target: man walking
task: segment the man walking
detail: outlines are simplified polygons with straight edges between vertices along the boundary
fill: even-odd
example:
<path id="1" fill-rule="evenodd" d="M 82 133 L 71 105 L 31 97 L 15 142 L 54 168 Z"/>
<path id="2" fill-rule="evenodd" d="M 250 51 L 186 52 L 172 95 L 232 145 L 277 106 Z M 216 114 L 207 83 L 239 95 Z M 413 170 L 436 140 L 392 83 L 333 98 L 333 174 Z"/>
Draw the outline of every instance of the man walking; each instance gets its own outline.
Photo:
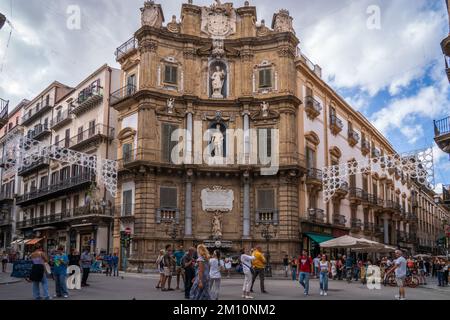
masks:
<path id="1" fill-rule="evenodd" d="M 405 295 L 405 287 L 404 289 L 407 270 L 407 264 L 406 260 L 403 256 L 403 254 L 401 250 L 396 250 L 395 253 L 397 259 L 395 260 L 394 261 L 394 267 L 387 273 L 389 274 L 395 271 L 395 275 L 397 284 L 399 288 L 399 294 L 394 297 L 399 300 L 406 300 Z"/>
<path id="2" fill-rule="evenodd" d="M 195 248 L 191 247 L 181 260 L 181 264 L 184 269 L 185 278 L 184 279 L 184 284 L 185 298 L 188 299 L 190 298 L 190 292 L 192 285 L 192 280 L 194 279 L 195 275 L 195 267 L 194 269 L 195 262 L 194 258 Z"/>
<path id="3" fill-rule="evenodd" d="M 55 297 L 61 297 L 68 298 L 68 293 L 66 281 L 67 277 L 67 266 L 69 262 L 68 256 L 64 252 L 64 247 L 59 247 L 56 254 L 53 259 L 54 264 L 53 271 L 55 278 L 55 289 L 56 293 Z"/>
<path id="4" fill-rule="evenodd" d="M 116 252 L 115 252 L 111 258 L 111 266 L 113 271 L 113 275 L 114 277 L 119 276 L 118 268 L 119 258 Z"/>
<path id="5" fill-rule="evenodd" d="M 172 256 L 172 247 L 169 243 L 169 245 L 166 245 L 166 252 L 163 258 L 163 263 L 164 267 L 163 268 L 164 272 L 164 276 L 163 281 L 161 285 L 161 291 L 175 291 L 171 287 L 172 272 L 175 265 L 176 264 L 173 257 Z M 167 280 L 168 286 L 167 290 L 165 286 Z"/>
<path id="6" fill-rule="evenodd" d="M 253 286 L 256 279 L 259 275 L 260 280 L 260 284 L 261 292 L 263 293 L 267 293 L 267 291 L 265 291 L 264 282 L 265 268 L 266 264 L 266 260 L 262 252 L 261 246 L 257 246 L 255 250 L 254 250 L 252 254 L 255 258 L 253 261 L 253 267 L 255 271 L 253 275 L 251 288 L 249 292 L 253 292 Z"/>
<path id="7" fill-rule="evenodd" d="M 82 270 L 83 273 L 81 287 L 88 286 L 90 285 L 86 283 L 90 272 L 90 269 L 92 265 L 93 258 L 89 251 L 89 248 L 85 248 L 85 249 L 82 254 L 80 259 L 80 263 Z"/>
<path id="8" fill-rule="evenodd" d="M 306 297 L 309 293 L 309 280 L 312 269 L 312 258 L 307 255 L 307 251 L 303 250 L 302 254 L 298 259 L 298 265 L 297 269 L 299 274 L 299 281 L 302 286 L 303 286 L 304 290 L 304 294 Z"/>
<path id="9" fill-rule="evenodd" d="M 179 290 L 180 277 L 184 280 L 184 271 L 181 264 L 181 261 L 185 254 L 184 250 L 182 245 L 179 245 L 177 251 L 175 251 L 174 255 L 176 262 L 176 279 L 177 283 L 176 290 Z"/>
<path id="10" fill-rule="evenodd" d="M 289 265 L 289 259 L 288 255 L 285 255 L 283 259 L 283 265 L 285 272 L 285 277 L 288 277 Z"/>

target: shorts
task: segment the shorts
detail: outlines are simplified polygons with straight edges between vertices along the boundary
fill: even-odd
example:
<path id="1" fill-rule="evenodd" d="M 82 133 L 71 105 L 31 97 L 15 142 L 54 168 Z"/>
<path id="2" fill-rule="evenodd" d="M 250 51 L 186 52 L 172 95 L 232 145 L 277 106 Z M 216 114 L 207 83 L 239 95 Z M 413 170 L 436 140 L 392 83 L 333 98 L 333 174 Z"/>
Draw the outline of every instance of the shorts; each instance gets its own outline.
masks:
<path id="1" fill-rule="evenodd" d="M 168 267 L 164 267 L 164 275 L 167 277 L 171 277 L 172 275 L 171 269 Z"/>
<path id="2" fill-rule="evenodd" d="M 399 287 L 404 287 L 405 279 L 405 277 L 396 277 L 396 282 Z"/>
<path id="3" fill-rule="evenodd" d="M 179 274 L 183 274 L 184 273 L 184 269 L 180 266 L 176 266 L 176 274 L 178 275 Z"/>

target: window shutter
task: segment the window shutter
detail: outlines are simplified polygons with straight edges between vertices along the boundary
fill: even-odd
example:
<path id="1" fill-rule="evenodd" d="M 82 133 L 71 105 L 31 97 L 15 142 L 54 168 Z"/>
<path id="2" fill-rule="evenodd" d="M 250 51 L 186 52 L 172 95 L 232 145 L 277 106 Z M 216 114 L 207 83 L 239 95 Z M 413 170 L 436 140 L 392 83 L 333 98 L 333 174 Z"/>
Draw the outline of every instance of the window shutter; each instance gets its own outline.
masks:
<path id="1" fill-rule="evenodd" d="M 171 79 L 170 77 L 171 83 L 176 84 L 177 82 L 177 67 L 173 66 L 171 68 Z"/>
<path id="2" fill-rule="evenodd" d="M 162 157 L 164 162 L 169 162 L 170 158 L 170 151 L 169 153 L 170 145 L 170 125 L 166 124 L 162 124 L 162 131 L 161 136 L 162 142 L 161 140 L 162 154 L 163 152 Z"/>
<path id="3" fill-rule="evenodd" d="M 124 144 L 122 148 L 123 148 L 122 151 L 123 155 L 122 156 L 124 161 L 126 162 L 131 161 L 132 153 L 132 148 L 131 144 Z"/>
<path id="4" fill-rule="evenodd" d="M 275 208 L 274 191 L 275 190 L 258 190 L 257 197 L 257 201 L 258 209 L 264 210 L 267 209 L 273 209 Z"/>
<path id="5" fill-rule="evenodd" d="M 311 88 L 310 87 L 306 87 L 305 94 L 306 97 L 313 97 L 313 93 Z"/>
<path id="6" fill-rule="evenodd" d="M 168 187 L 160 187 L 160 207 L 163 208 L 169 208 L 173 209 L 177 208 L 177 190 L 176 188 Z"/>
<path id="7" fill-rule="evenodd" d="M 272 70 L 270 69 L 263 69 L 259 71 L 259 85 L 261 88 L 265 88 L 273 86 L 272 85 L 272 78 L 271 80 L 272 74 Z"/>
<path id="8" fill-rule="evenodd" d="M 122 215 L 126 216 L 130 216 L 132 213 L 132 190 L 128 190 L 123 192 L 123 204 Z"/>

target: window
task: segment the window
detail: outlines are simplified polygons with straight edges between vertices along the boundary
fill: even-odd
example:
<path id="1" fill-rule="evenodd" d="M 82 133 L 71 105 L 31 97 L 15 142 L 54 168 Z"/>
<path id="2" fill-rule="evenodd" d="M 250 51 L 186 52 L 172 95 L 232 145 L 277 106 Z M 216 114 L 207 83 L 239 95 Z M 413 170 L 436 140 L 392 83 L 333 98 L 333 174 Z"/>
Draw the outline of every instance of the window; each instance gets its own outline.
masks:
<path id="1" fill-rule="evenodd" d="M 315 168 L 315 150 L 312 149 L 308 147 L 306 147 L 306 152 L 307 168 L 310 169 Z"/>
<path id="2" fill-rule="evenodd" d="M 41 205 L 39 211 L 39 216 L 41 217 L 45 215 L 45 206 L 43 205 Z"/>
<path id="3" fill-rule="evenodd" d="M 162 159 L 164 162 L 168 162 L 173 163 L 171 158 L 171 154 L 173 149 L 178 143 L 178 141 L 171 141 L 171 137 L 174 131 L 178 129 L 178 126 L 174 125 L 168 124 L 163 123 L 162 126 L 161 146 L 162 152 Z"/>
<path id="4" fill-rule="evenodd" d="M 273 210 L 275 207 L 275 191 L 272 189 L 259 189 L 261 190 L 257 190 L 257 208 L 260 210 Z"/>
<path id="5" fill-rule="evenodd" d="M 68 180 L 70 177 L 70 167 L 66 167 L 60 170 L 60 181 L 64 182 Z"/>
<path id="6" fill-rule="evenodd" d="M 72 175 L 70 176 L 75 177 L 82 175 L 81 174 L 81 167 L 80 167 L 77 165 L 73 165 L 72 168 Z"/>
<path id="7" fill-rule="evenodd" d="M 31 183 L 30 190 L 31 192 L 35 192 L 37 190 L 36 185 L 36 181 L 33 180 Z"/>
<path id="8" fill-rule="evenodd" d="M 19 117 L 16 117 L 16 125 L 18 125 L 19 121 Z"/>
<path id="9" fill-rule="evenodd" d="M 24 193 L 27 193 L 28 189 L 28 183 L 25 183 L 24 186 Z"/>
<path id="10" fill-rule="evenodd" d="M 131 74 L 133 75 L 128 76 L 127 81 L 127 95 L 130 95 L 134 93 L 136 89 L 136 78 L 135 74 Z"/>
<path id="11" fill-rule="evenodd" d="M 173 209 L 177 208 L 177 188 L 171 187 L 160 187 L 160 208 Z"/>
<path id="12" fill-rule="evenodd" d="M 74 194 L 73 201 L 73 208 L 78 208 L 79 206 L 79 196 L 77 193 L 75 196 Z"/>
<path id="13" fill-rule="evenodd" d="M 96 128 L 95 122 L 97 121 L 93 120 L 89 122 L 89 137 L 93 136 L 94 134 L 95 136 L 95 126 Z"/>
<path id="14" fill-rule="evenodd" d="M 60 110 L 62 109 L 58 110 L 57 115 L 57 122 L 61 121 L 62 117 L 62 110 Z"/>
<path id="15" fill-rule="evenodd" d="M 43 176 L 45 177 L 41 177 L 40 184 L 40 188 L 42 189 L 47 187 L 48 185 L 48 176 Z"/>
<path id="16" fill-rule="evenodd" d="M 11 130 L 13 126 L 13 125 L 14 124 L 10 123 L 9 122 L 8 129 L 10 132 Z"/>
<path id="17" fill-rule="evenodd" d="M 59 173 L 57 170 L 55 173 L 54 171 L 51 175 L 51 185 L 54 185 L 58 183 L 59 181 L 58 182 Z"/>
<path id="18" fill-rule="evenodd" d="M 354 175 L 350 175 L 349 178 L 350 184 L 350 188 L 356 188 L 356 176 Z"/>
<path id="19" fill-rule="evenodd" d="M 70 129 L 66 129 L 65 134 L 65 145 L 64 143 L 65 148 L 69 148 L 70 144 Z"/>
<path id="20" fill-rule="evenodd" d="M 262 88 L 268 88 L 272 87 L 272 69 L 268 68 L 266 68 L 259 71 L 259 87 Z"/>
<path id="21" fill-rule="evenodd" d="M 56 135 L 55 138 L 55 145 L 58 146 L 59 146 L 59 135 Z"/>
<path id="22" fill-rule="evenodd" d="M 373 192 L 374 196 L 378 197 L 378 188 L 376 183 L 373 183 Z"/>
<path id="23" fill-rule="evenodd" d="M 125 163 L 131 161 L 132 159 L 132 145 L 130 144 L 124 144 L 122 147 L 122 156 L 123 160 Z"/>
<path id="24" fill-rule="evenodd" d="M 123 203 L 122 216 L 131 216 L 132 214 L 132 205 L 133 201 L 132 196 L 132 190 L 125 190 L 127 191 L 123 191 Z"/>
<path id="25" fill-rule="evenodd" d="M 177 66 L 171 65 L 165 65 L 165 71 L 164 78 L 164 82 L 170 84 L 177 84 L 177 76 L 178 70 Z"/>
<path id="26" fill-rule="evenodd" d="M 363 190 L 367 192 L 368 192 L 368 177 L 365 175 L 363 175 Z"/>
<path id="27" fill-rule="evenodd" d="M 50 207 L 50 214 L 53 215 L 56 213 L 56 204 L 55 202 L 51 202 Z"/>
<path id="28" fill-rule="evenodd" d="M 272 153 L 272 130 L 269 128 L 267 128 L 262 129 L 258 129 L 258 134 L 257 138 L 258 144 L 258 156 L 262 155 L 263 157 L 268 156 L 266 157 L 271 157 Z"/>
<path id="29" fill-rule="evenodd" d="M 67 201 L 66 199 L 62 199 L 61 202 L 61 212 L 64 213 L 67 211 Z"/>
<path id="30" fill-rule="evenodd" d="M 306 87 L 305 90 L 305 97 L 313 97 L 313 92 L 311 88 L 310 87 Z"/>
<path id="31" fill-rule="evenodd" d="M 46 97 L 46 106 L 49 106 L 50 104 L 50 98 L 48 94 Z"/>
<path id="32" fill-rule="evenodd" d="M 83 126 L 79 127 L 78 130 L 77 141 L 78 143 L 81 142 L 83 139 Z"/>

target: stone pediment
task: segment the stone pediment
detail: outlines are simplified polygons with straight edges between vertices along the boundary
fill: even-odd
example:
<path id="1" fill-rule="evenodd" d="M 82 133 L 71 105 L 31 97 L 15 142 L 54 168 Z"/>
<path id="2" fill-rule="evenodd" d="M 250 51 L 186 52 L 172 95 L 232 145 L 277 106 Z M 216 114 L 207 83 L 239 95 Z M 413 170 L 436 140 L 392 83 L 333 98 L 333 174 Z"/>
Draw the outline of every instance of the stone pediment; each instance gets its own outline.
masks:
<path id="1" fill-rule="evenodd" d="M 224 38 L 233 34 L 236 33 L 236 27 L 237 15 L 232 3 L 225 3 L 223 4 L 218 0 L 215 1 L 217 2 L 209 7 L 203 7 L 201 11 L 202 16 L 201 19 L 201 31 L 206 34 L 213 38 Z"/>

